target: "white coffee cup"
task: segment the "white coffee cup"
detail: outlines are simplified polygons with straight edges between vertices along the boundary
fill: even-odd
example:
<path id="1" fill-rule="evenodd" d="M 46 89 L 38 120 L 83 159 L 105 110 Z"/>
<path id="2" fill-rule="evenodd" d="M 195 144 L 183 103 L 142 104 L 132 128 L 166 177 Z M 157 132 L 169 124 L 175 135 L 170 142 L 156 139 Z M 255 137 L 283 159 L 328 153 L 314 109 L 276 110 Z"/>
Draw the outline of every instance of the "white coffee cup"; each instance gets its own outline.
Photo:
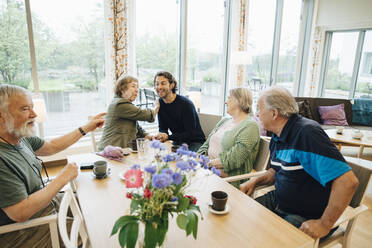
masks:
<path id="1" fill-rule="evenodd" d="M 342 134 L 344 129 L 344 127 L 342 126 L 338 126 L 336 127 L 337 129 L 337 134 Z"/>
<path id="2" fill-rule="evenodd" d="M 363 137 L 363 133 L 360 132 L 360 130 L 355 130 L 352 135 L 353 138 L 357 139 L 361 139 Z"/>

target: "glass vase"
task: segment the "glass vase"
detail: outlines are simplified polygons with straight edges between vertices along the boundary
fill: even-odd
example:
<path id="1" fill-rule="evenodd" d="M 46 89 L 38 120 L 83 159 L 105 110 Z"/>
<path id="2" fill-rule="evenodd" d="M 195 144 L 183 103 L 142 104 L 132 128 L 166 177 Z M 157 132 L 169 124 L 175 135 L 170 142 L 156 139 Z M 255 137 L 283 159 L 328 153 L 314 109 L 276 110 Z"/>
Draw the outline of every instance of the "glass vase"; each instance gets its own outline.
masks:
<path id="1" fill-rule="evenodd" d="M 137 248 L 146 248 L 145 245 L 145 240 L 144 242 L 145 234 L 145 222 L 141 222 L 143 221 L 139 222 L 139 228 L 137 242 Z M 168 248 L 167 241 L 167 234 L 166 232 L 164 240 L 161 246 L 155 246 L 158 248 Z"/>

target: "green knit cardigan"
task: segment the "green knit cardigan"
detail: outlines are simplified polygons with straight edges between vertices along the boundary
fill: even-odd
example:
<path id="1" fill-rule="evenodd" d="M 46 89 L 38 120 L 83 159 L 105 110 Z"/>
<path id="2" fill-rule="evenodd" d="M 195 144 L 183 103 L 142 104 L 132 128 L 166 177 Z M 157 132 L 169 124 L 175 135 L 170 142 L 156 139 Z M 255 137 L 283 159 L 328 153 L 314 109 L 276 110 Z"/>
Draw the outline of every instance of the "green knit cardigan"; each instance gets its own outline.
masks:
<path id="1" fill-rule="evenodd" d="M 222 139 L 222 152 L 218 155 L 222 163 L 224 172 L 229 176 L 239 175 L 251 172 L 256 156 L 258 152 L 260 139 L 259 128 L 256 122 L 249 116 L 233 129 L 225 132 Z M 218 122 L 206 141 L 200 148 L 197 153 L 208 155 L 209 142 L 212 135 L 231 118 L 224 118 Z M 244 181 L 231 182 L 235 187 L 239 188 L 239 184 Z"/>

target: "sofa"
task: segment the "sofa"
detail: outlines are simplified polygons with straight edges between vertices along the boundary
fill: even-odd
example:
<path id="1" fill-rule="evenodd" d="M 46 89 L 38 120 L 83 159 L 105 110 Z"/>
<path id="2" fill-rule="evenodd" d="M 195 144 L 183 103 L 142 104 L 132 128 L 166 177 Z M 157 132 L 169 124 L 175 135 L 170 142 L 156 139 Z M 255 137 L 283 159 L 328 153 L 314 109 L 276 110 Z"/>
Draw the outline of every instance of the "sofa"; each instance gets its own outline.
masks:
<path id="1" fill-rule="evenodd" d="M 356 99 L 354 100 L 346 99 L 326 98 L 314 97 L 295 97 L 296 102 L 299 103 L 300 113 L 306 117 L 308 117 L 308 113 L 302 108 L 308 106 L 310 112 L 309 116 L 314 120 L 321 124 L 322 128 L 326 130 L 327 129 L 335 128 L 335 125 L 324 125 L 319 113 L 318 107 L 323 106 L 332 106 L 341 104 L 345 104 L 344 105 L 345 116 L 348 124 L 345 128 L 353 128 L 363 130 L 367 130 L 372 131 L 372 99 Z"/>

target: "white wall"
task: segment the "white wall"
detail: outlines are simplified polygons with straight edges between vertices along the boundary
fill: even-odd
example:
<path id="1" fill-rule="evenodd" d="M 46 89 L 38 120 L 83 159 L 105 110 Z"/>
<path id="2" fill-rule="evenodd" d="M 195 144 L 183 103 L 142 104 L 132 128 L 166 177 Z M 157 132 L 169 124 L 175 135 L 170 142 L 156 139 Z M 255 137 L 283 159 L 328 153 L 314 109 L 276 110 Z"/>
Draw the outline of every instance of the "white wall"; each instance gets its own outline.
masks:
<path id="1" fill-rule="evenodd" d="M 355 27 L 353 26 L 365 27 L 365 25 L 372 22 L 372 0 L 319 0 L 318 11 L 317 26 L 336 26 Z"/>

